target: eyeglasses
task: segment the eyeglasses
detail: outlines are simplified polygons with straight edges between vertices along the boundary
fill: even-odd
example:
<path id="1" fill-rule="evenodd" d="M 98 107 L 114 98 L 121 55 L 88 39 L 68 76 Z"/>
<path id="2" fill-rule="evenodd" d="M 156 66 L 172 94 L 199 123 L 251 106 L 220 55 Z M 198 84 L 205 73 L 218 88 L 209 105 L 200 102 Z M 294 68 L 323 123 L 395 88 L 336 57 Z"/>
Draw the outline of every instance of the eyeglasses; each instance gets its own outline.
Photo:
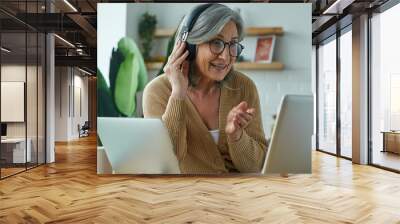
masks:
<path id="1" fill-rule="evenodd" d="M 215 39 L 210 41 L 209 40 L 209 44 L 210 50 L 212 53 L 217 55 L 222 53 L 224 50 L 226 45 L 230 46 L 229 47 L 229 53 L 231 57 L 238 57 L 241 53 L 244 48 L 244 46 L 237 42 L 224 42 L 223 40 L 219 39 Z"/>

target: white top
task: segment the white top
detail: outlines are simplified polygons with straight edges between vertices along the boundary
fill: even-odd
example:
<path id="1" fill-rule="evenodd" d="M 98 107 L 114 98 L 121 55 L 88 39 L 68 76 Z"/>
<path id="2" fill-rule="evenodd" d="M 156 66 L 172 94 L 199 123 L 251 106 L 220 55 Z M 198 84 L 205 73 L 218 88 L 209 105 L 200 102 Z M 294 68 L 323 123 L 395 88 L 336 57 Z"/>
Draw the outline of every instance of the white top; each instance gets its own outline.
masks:
<path id="1" fill-rule="evenodd" d="M 219 134 L 219 130 L 217 129 L 215 130 L 209 130 L 209 132 L 211 135 L 215 143 L 218 144 Z"/>

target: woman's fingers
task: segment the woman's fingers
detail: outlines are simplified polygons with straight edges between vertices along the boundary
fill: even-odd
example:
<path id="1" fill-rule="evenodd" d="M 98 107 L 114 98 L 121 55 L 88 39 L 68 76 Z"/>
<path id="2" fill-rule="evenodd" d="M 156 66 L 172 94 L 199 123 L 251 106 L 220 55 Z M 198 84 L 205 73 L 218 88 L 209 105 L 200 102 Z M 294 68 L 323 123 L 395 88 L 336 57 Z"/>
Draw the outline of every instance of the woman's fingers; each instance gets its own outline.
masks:
<path id="1" fill-rule="evenodd" d="M 252 120 L 253 119 L 253 115 L 245 112 L 241 112 L 240 114 L 239 112 L 239 116 L 248 122 Z"/>
<path id="2" fill-rule="evenodd" d="M 248 113 L 254 115 L 255 113 L 255 108 L 250 108 L 245 111 Z"/>
<path id="3" fill-rule="evenodd" d="M 171 64 L 171 63 L 173 60 L 176 50 L 179 46 L 179 42 L 180 44 L 179 40 L 174 46 L 174 47 L 171 52 L 171 53 L 167 59 L 167 65 Z"/>
<path id="4" fill-rule="evenodd" d="M 179 48 L 177 50 L 177 57 L 178 57 L 185 51 L 186 47 L 186 42 L 181 42 Z"/>
<path id="5" fill-rule="evenodd" d="M 255 109 L 253 108 L 247 108 L 248 106 L 247 102 L 242 101 L 242 102 L 235 107 L 231 110 L 228 116 L 228 120 L 229 125 L 232 129 L 234 129 L 229 132 L 234 132 L 240 129 L 243 129 L 247 127 L 247 126 L 253 118 L 255 113 Z"/>
<path id="6" fill-rule="evenodd" d="M 245 101 L 240 102 L 236 107 L 235 105 L 234 109 L 237 110 L 249 113 L 254 115 L 255 111 L 255 108 L 249 108 L 249 106 L 247 102 Z"/>
<path id="7" fill-rule="evenodd" d="M 177 58 L 173 64 L 175 66 L 178 68 L 181 68 L 182 63 L 183 63 L 189 54 L 189 51 L 187 50 L 186 49 L 185 53 L 184 53 L 178 58 Z"/>
<path id="8" fill-rule="evenodd" d="M 239 115 L 238 117 L 239 123 L 241 128 L 245 128 L 248 124 L 250 120 L 248 120 L 245 118 Z"/>
<path id="9" fill-rule="evenodd" d="M 170 57 L 171 63 L 175 63 L 175 62 L 182 54 L 185 49 L 185 42 L 181 42 L 180 40 L 180 44 L 179 42 L 177 49 L 174 49 L 176 50 L 172 52 Z"/>
<path id="10" fill-rule="evenodd" d="M 233 123 L 235 130 L 242 128 L 241 127 L 240 121 L 238 117 L 236 117 L 233 119 Z"/>
<path id="11" fill-rule="evenodd" d="M 247 102 L 243 101 L 241 102 L 233 108 L 236 110 L 244 111 L 247 110 L 247 105 L 248 107 Z"/>
<path id="12" fill-rule="evenodd" d="M 254 116 L 255 112 L 256 111 L 252 108 L 244 111 L 240 109 L 236 108 L 238 109 L 234 109 L 233 112 L 234 116 L 239 116 L 237 115 L 244 116 L 245 118 L 249 118 Z"/>
<path id="13" fill-rule="evenodd" d="M 170 56 L 174 55 L 177 50 L 180 46 L 181 45 L 181 41 L 179 39 L 174 46 L 174 48 L 173 48 Z"/>
<path id="14" fill-rule="evenodd" d="M 245 112 L 239 111 L 234 111 L 233 114 L 233 122 L 237 128 L 245 128 L 253 118 L 253 115 Z"/>
<path id="15" fill-rule="evenodd" d="M 184 60 L 187 56 L 188 55 L 184 56 L 185 52 L 183 55 L 182 52 L 185 48 L 184 49 L 185 44 L 184 42 L 180 42 L 180 41 L 175 45 L 174 49 L 169 57 L 166 65 L 163 70 L 164 72 L 168 72 L 168 70 L 179 70 L 181 69 L 181 65 Z M 182 58 L 180 57 L 184 57 L 185 58 L 178 63 L 177 64 L 177 59 Z"/>
<path id="16" fill-rule="evenodd" d="M 178 41 L 177 41 L 172 50 L 170 55 L 169 56 L 167 60 L 167 65 L 171 64 L 172 63 L 173 63 L 176 53 L 177 49 L 179 48 L 181 44 L 180 43 L 182 42 Z"/>

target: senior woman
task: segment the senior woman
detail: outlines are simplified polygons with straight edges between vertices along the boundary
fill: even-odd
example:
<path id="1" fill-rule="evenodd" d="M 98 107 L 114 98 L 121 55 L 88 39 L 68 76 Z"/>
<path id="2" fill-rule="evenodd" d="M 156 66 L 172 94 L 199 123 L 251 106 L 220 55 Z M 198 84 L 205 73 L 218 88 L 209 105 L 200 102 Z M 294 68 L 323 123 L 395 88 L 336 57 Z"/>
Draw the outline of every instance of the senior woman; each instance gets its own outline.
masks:
<path id="1" fill-rule="evenodd" d="M 143 98 L 143 110 L 145 118 L 161 118 L 169 133 L 179 164 L 182 173 L 197 174 L 204 174 L 235 172 L 260 172 L 263 165 L 267 147 L 266 141 L 262 126 L 259 98 L 255 84 L 243 74 L 233 69 L 233 65 L 243 48 L 239 42 L 244 38 L 243 21 L 239 14 L 223 4 L 208 4 L 195 7 L 190 14 L 202 7 L 196 18 L 185 17 L 178 29 L 176 43 L 164 69 L 165 73 L 152 80 L 145 88 Z M 186 34 L 182 34 L 188 19 L 193 20 L 192 29 Z M 195 47 L 195 55 L 190 56 L 187 47 L 188 43 Z M 187 37 L 186 41 L 180 40 Z"/>

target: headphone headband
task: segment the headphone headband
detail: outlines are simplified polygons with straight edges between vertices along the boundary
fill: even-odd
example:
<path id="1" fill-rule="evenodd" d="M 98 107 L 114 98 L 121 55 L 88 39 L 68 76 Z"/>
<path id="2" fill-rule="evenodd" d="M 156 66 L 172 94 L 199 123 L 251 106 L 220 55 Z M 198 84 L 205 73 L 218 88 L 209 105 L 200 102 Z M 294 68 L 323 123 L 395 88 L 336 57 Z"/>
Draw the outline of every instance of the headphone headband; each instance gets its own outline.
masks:
<path id="1" fill-rule="evenodd" d="M 206 4 L 200 5 L 195 8 L 188 16 L 184 25 L 183 25 L 180 39 L 185 42 L 187 38 L 189 33 L 192 29 L 199 16 L 208 8 L 212 5 L 212 3 L 208 3 Z"/>

